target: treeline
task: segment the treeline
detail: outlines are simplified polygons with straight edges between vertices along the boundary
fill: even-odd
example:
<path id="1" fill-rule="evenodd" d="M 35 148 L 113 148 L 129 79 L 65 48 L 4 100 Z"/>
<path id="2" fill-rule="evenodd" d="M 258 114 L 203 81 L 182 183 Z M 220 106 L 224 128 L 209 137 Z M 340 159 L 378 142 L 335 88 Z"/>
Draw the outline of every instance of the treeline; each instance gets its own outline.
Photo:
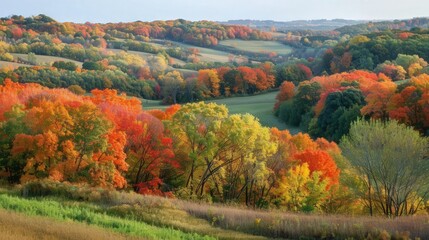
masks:
<path id="1" fill-rule="evenodd" d="M 180 19 L 169 21 L 142 22 L 120 23 L 94 24 L 88 23 L 84 24 L 66 23 L 60 23 L 45 15 L 41 15 L 26 18 L 22 16 L 15 16 L 8 18 L 1 18 L 0 25 L 4 26 L 2 30 L 6 36 L 17 39 L 26 34 L 41 33 L 68 35 L 85 39 L 89 39 L 95 37 L 102 37 L 106 35 L 121 38 L 133 39 L 137 37 L 144 38 L 151 38 L 168 39 L 192 44 L 200 46 L 212 46 L 217 45 L 218 41 L 226 39 L 261 40 L 268 40 L 272 39 L 271 34 L 267 33 L 244 26 L 222 25 L 214 22 L 206 21 L 193 22 Z"/>
<path id="2" fill-rule="evenodd" d="M 429 107 L 427 103 L 429 75 L 423 74 L 414 77 L 398 85 L 385 75 L 358 70 L 347 73 L 336 74 L 328 76 L 315 77 L 308 81 L 303 82 L 294 89 L 294 85 L 288 82 L 284 82 L 278 95 L 275 110 L 280 119 L 293 126 L 299 126 L 313 137 L 323 137 L 338 142 L 343 135 L 347 134 L 351 123 L 360 117 L 385 120 L 393 119 L 413 127 L 423 133 L 427 135 L 429 127 L 428 117 Z"/>
<path id="3" fill-rule="evenodd" d="M 202 102 L 171 106 L 165 110 L 144 110 L 140 101 L 118 93 L 114 90 L 93 90 L 91 96 L 78 96 L 65 89 L 49 89 L 36 84 L 21 84 L 6 80 L 0 88 L 0 179 L 14 184 L 45 180 L 82 184 L 112 189 L 131 189 L 139 193 L 226 203 L 236 203 L 255 208 L 279 208 L 292 211 L 336 213 L 360 213 L 383 214 L 387 216 L 413 214 L 424 210 L 428 190 L 426 169 L 428 165 L 424 158 L 427 154 L 428 141 L 413 130 L 393 122 L 388 123 L 359 121 L 353 125 L 350 135 L 340 143 L 350 163 L 345 159 L 336 143 L 320 138 L 314 140 L 307 134 L 300 133 L 293 136 L 287 131 L 264 127 L 251 115 L 229 114 L 225 106 L 212 103 L 206 104 Z M 398 169 L 403 170 L 407 178 L 390 181 Z M 363 153 L 370 152 L 371 165 L 361 161 Z M 382 190 L 390 186 L 393 190 L 387 194 Z M 413 161 L 403 162 L 410 153 Z M 382 166 L 388 175 L 378 173 Z M 377 164 L 381 157 L 385 165 Z M 402 138 L 395 137 L 398 132 Z M 406 144 L 400 140 L 406 138 Z"/>
<path id="4" fill-rule="evenodd" d="M 77 86 L 83 90 L 83 93 L 88 92 L 94 89 L 116 89 L 122 92 L 125 92 L 132 96 L 137 96 L 149 99 L 156 98 L 154 91 L 153 90 L 159 85 L 154 81 L 143 81 L 133 78 L 121 71 L 116 70 L 96 71 L 84 71 L 80 72 L 74 71 L 65 71 L 60 69 L 45 67 L 34 67 L 30 68 L 26 67 L 22 67 L 9 71 L 6 70 L 0 71 L 0 82 L 4 79 L 11 79 L 16 82 L 25 83 L 36 83 L 51 88 L 62 88 L 75 87 Z"/>
<path id="5" fill-rule="evenodd" d="M 364 34 L 376 32 L 380 32 L 388 30 L 410 30 L 414 28 L 429 28 L 429 18 L 412 18 L 414 19 L 400 20 L 388 21 L 372 22 L 353 25 L 348 25 L 335 29 L 342 34 L 349 34 L 351 35 Z"/>
<path id="6" fill-rule="evenodd" d="M 429 32 L 426 30 L 417 30 L 410 31 L 390 31 L 356 36 L 344 42 L 340 43 L 325 53 L 323 57 L 323 62 L 324 70 L 328 73 L 335 73 L 357 69 L 365 69 L 371 71 L 387 61 L 392 61 L 396 59 L 399 54 L 408 55 L 417 55 L 424 59 L 429 59 Z M 401 65 L 407 70 L 408 65 Z"/>
<path id="7" fill-rule="evenodd" d="M 288 131 L 281 131 L 264 127 L 252 115 L 230 115 L 224 106 L 214 104 L 196 103 L 180 106 L 174 105 L 164 111 L 158 110 L 145 111 L 137 99 L 118 94 L 113 90 L 93 90 L 91 96 L 85 97 L 76 95 L 64 89 L 48 89 L 36 84 L 20 84 L 7 80 L 0 87 L 0 142 L 0 177 L 12 183 L 25 183 L 30 181 L 47 179 L 88 184 L 101 187 L 130 188 L 140 193 L 210 200 L 220 202 L 236 202 L 256 207 L 267 207 L 273 204 L 297 211 L 322 211 L 322 206 L 327 209 L 335 209 L 340 206 L 337 197 L 349 196 L 343 191 L 339 191 L 340 171 L 335 161 L 343 161 L 338 146 L 334 143 L 321 139 L 314 141 L 306 134 L 290 135 Z M 285 189 L 301 194 L 300 199 L 290 199 Z M 297 185 L 291 180 L 299 176 L 303 171 L 305 178 Z M 321 194 L 314 195 L 313 190 Z"/>

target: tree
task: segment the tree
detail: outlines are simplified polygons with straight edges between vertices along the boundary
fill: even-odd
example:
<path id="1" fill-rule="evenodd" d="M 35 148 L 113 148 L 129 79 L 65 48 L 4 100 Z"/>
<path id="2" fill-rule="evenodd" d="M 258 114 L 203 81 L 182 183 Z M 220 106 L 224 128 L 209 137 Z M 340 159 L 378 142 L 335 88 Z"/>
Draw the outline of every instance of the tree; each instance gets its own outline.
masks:
<path id="1" fill-rule="evenodd" d="M 82 69 L 91 70 L 102 70 L 102 66 L 99 63 L 95 62 L 87 61 L 82 64 Z"/>
<path id="2" fill-rule="evenodd" d="M 185 170 L 186 178 L 186 188 L 190 191 L 190 195 L 203 196 L 205 185 L 213 174 L 213 168 L 219 157 L 221 142 L 228 141 L 226 137 L 221 137 L 222 130 L 221 123 L 227 118 L 228 114 L 226 107 L 212 103 L 207 104 L 200 102 L 187 104 L 181 107 L 172 118 L 168 125 L 170 131 L 174 142 L 176 142 L 176 155 L 183 156 L 183 158 L 180 162 Z"/>
<path id="3" fill-rule="evenodd" d="M 295 94 L 295 85 L 291 82 L 285 81 L 281 84 L 280 89 L 280 90 L 276 97 L 276 102 L 274 106 L 274 111 L 278 110 L 282 102 L 292 99 Z"/>
<path id="4" fill-rule="evenodd" d="M 375 119 L 388 120 L 389 114 L 388 108 L 392 99 L 395 94 L 397 88 L 396 84 L 390 81 L 384 82 L 377 82 L 373 84 L 370 88 L 370 93 L 366 96 L 365 101 L 367 103 L 361 110 L 361 114 L 364 116 L 369 116 Z"/>
<path id="5" fill-rule="evenodd" d="M 330 140 L 338 141 L 342 136 L 348 132 L 347 126 L 360 115 L 360 111 L 353 111 L 358 113 L 350 119 L 346 119 L 350 122 L 344 122 L 345 118 L 340 119 L 345 112 L 351 113 L 346 110 L 352 109 L 356 105 L 360 107 L 364 105 L 365 101 L 361 91 L 353 88 L 349 88 L 342 92 L 340 91 L 336 91 L 329 94 L 326 99 L 325 105 L 317 120 L 317 123 L 314 129 L 312 129 L 312 135 L 320 137 L 320 135 Z M 347 129 L 339 128 L 340 124 L 345 124 Z"/>
<path id="6" fill-rule="evenodd" d="M 429 162 L 427 158 L 429 143 L 427 137 L 421 137 L 419 133 L 411 128 L 394 121 L 389 121 L 383 122 L 379 120 L 371 120 L 369 121 L 359 120 L 351 125 L 349 134 L 342 139 L 340 146 L 343 151 L 344 156 L 348 158 L 361 175 L 362 181 L 365 182 L 367 191 L 363 198 L 367 201 L 371 216 L 376 209 L 388 216 L 398 216 L 412 214 L 416 213 L 426 199 L 429 192 L 429 178 L 427 173 L 429 169 Z"/>
<path id="7" fill-rule="evenodd" d="M 184 80 L 181 73 L 178 71 L 172 71 L 163 76 L 161 81 L 164 100 L 165 101 L 169 102 L 168 98 L 172 100 L 170 101 L 175 104 L 177 103 L 177 97 L 184 84 Z"/>
<path id="8" fill-rule="evenodd" d="M 377 73 L 383 73 L 394 81 L 403 80 L 405 79 L 406 72 L 403 67 L 399 65 L 395 65 L 395 64 L 389 61 L 385 61 L 384 63 L 377 65 L 377 67 L 373 70 Z"/>
<path id="9" fill-rule="evenodd" d="M 303 163 L 288 170 L 286 174 L 279 182 L 279 186 L 275 190 L 279 197 L 283 205 L 285 205 L 289 210 L 296 211 L 312 211 L 319 208 L 325 197 L 328 195 L 326 191 L 327 181 L 320 178 L 320 172 L 315 171 L 311 172 L 307 163 Z"/>
<path id="10" fill-rule="evenodd" d="M 338 184 L 340 171 L 337 167 L 335 162 L 332 158 L 326 151 L 319 150 L 313 151 L 315 150 L 307 150 L 300 153 L 295 154 L 293 157 L 301 163 L 307 163 L 309 169 L 312 173 L 316 171 L 320 171 L 320 176 L 322 179 L 327 181 L 327 189 L 333 185 Z"/>
<path id="11" fill-rule="evenodd" d="M 213 69 L 202 69 L 204 70 L 199 70 L 198 75 L 198 83 L 203 84 L 210 90 L 210 94 L 214 97 L 216 97 L 220 95 L 220 80 L 218 76 L 217 71 Z"/>

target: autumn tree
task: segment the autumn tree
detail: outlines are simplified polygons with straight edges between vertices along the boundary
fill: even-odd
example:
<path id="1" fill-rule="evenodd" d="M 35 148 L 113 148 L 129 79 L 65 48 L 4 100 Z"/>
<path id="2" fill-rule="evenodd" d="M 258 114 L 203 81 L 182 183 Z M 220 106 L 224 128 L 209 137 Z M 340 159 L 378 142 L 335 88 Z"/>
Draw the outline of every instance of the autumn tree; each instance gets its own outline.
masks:
<path id="1" fill-rule="evenodd" d="M 172 135 L 173 139 L 176 143 L 176 153 L 183 157 L 181 163 L 186 172 L 185 186 L 189 191 L 189 195 L 203 195 L 206 182 L 213 176 L 213 166 L 218 160 L 221 142 L 229 140 L 220 136 L 222 131 L 221 122 L 227 118 L 228 114 L 226 107 L 212 103 L 206 104 L 202 102 L 198 103 L 185 104 L 173 117 L 168 125 Z"/>
<path id="2" fill-rule="evenodd" d="M 332 158 L 326 151 L 319 150 L 313 151 L 315 150 L 307 150 L 300 153 L 294 154 L 294 159 L 298 160 L 300 164 L 307 163 L 309 169 L 311 173 L 318 171 L 320 175 L 318 176 L 322 179 L 327 181 L 327 189 L 333 185 L 338 184 L 340 171 L 337 167 L 335 162 Z"/>
<path id="3" fill-rule="evenodd" d="M 169 102 L 176 104 L 178 95 L 183 86 L 184 82 L 184 80 L 181 73 L 177 71 L 172 71 L 163 76 L 161 82 L 164 99 L 164 101 Z"/>
<path id="4" fill-rule="evenodd" d="M 220 95 L 220 80 L 217 74 L 216 70 L 210 69 L 202 69 L 204 70 L 199 70 L 198 75 L 198 82 L 201 84 L 205 85 L 209 90 L 210 94 L 214 97 L 216 97 Z"/>
<path id="5" fill-rule="evenodd" d="M 305 211 L 310 212 L 314 210 L 319 209 L 324 200 L 327 195 L 326 188 L 328 181 L 321 179 L 320 172 L 317 171 L 311 172 L 307 163 L 295 166 L 288 170 L 286 174 L 279 182 L 279 186 L 275 190 L 277 193 L 281 202 L 288 210 L 297 211 Z"/>
<path id="6" fill-rule="evenodd" d="M 281 84 L 279 92 L 276 97 L 276 102 L 274 106 L 274 111 L 278 110 L 278 109 L 283 102 L 293 98 L 293 97 L 295 94 L 295 85 L 291 82 L 285 81 Z"/>

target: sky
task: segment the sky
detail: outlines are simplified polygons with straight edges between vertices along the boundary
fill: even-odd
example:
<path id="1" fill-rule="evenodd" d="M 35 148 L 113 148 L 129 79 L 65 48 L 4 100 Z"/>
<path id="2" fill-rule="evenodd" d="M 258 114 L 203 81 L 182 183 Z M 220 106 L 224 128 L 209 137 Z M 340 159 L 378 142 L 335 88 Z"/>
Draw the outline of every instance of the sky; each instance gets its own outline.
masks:
<path id="1" fill-rule="evenodd" d="M 46 0 L 2 0 L 0 11 L 0 17 L 6 17 L 12 15 L 22 15 L 26 17 L 41 14 L 47 15 L 61 22 L 71 21 L 76 22 L 92 22 L 96 23 L 115 22 L 147 21 L 179 19 L 194 20 L 206 20 L 221 21 L 242 19 L 288 21 L 293 20 L 328 19 L 340 18 L 345 19 L 365 20 L 404 19 L 416 17 L 429 17 L 429 0 L 406 0 L 400 2 L 391 0 L 179 0 Z"/>

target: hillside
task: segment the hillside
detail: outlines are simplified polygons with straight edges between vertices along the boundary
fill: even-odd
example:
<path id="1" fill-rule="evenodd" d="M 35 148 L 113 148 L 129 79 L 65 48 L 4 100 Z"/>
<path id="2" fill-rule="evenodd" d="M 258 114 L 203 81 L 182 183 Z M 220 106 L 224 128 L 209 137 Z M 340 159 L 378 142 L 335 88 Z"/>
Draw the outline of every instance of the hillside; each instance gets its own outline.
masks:
<path id="1" fill-rule="evenodd" d="M 343 34 L 349 34 L 353 35 L 362 34 L 367 34 L 373 32 L 380 32 L 388 30 L 409 30 L 415 28 L 429 28 L 429 18 L 414 18 L 412 19 L 397 20 L 389 21 L 380 21 L 356 24 L 349 24 L 349 25 L 337 28 L 335 30 Z"/>
<path id="2" fill-rule="evenodd" d="M 334 19 L 330 20 L 324 19 L 318 20 L 306 20 L 284 21 L 286 22 L 267 20 L 231 20 L 224 22 L 220 22 L 221 24 L 236 25 L 241 25 L 246 26 L 253 27 L 264 30 L 269 31 L 274 28 L 278 31 L 299 30 L 326 31 L 333 30 L 337 28 L 349 25 L 354 25 L 367 22 L 363 20 L 356 20 Z"/>
<path id="3" fill-rule="evenodd" d="M 178 239 L 212 240 L 217 239 L 429 239 L 429 160 L 429 29 L 413 27 L 426 24 L 424 19 L 396 22 L 343 26 L 360 22 L 340 19 L 290 22 L 248 21 L 252 26 L 222 24 L 211 21 L 166 20 L 96 23 L 60 22 L 42 14 L 29 17 L 13 15 L 0 19 L 0 232 L 11 239 L 23 238 L 74 239 L 87 235 L 95 238 Z M 277 30 L 292 25 L 300 29 Z M 407 26 L 413 29 L 381 29 Z M 338 25 L 344 32 L 331 30 Z M 370 32 L 355 35 L 363 29 Z"/>

